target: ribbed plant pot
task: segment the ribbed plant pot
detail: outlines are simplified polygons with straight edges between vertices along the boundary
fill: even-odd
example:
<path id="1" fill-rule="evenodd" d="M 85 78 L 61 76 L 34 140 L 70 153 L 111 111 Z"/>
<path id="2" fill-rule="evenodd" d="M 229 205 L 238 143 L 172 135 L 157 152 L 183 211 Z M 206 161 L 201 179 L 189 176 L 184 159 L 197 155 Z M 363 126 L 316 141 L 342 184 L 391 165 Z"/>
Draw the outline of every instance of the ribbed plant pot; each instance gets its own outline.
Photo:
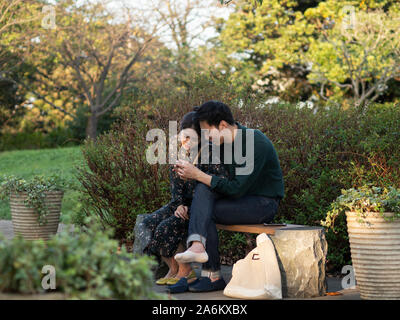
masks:
<path id="1" fill-rule="evenodd" d="M 11 193 L 10 198 L 10 205 L 14 235 L 20 234 L 25 240 L 33 240 L 40 239 L 47 240 L 57 233 L 58 225 L 60 220 L 60 216 L 63 193 L 62 191 L 45 191 L 45 203 L 49 210 L 49 214 L 47 216 L 47 223 L 43 225 L 39 225 L 37 212 L 32 208 L 27 207 L 24 202 L 28 195 L 26 192 Z"/>
<path id="2" fill-rule="evenodd" d="M 362 299 L 400 299 L 400 218 L 393 221 L 386 221 L 379 213 L 368 213 L 361 223 L 355 212 L 346 212 L 347 220 L 347 227 L 349 236 L 352 262 L 359 292 Z M 383 213 L 388 217 L 393 217 L 393 213 Z"/>

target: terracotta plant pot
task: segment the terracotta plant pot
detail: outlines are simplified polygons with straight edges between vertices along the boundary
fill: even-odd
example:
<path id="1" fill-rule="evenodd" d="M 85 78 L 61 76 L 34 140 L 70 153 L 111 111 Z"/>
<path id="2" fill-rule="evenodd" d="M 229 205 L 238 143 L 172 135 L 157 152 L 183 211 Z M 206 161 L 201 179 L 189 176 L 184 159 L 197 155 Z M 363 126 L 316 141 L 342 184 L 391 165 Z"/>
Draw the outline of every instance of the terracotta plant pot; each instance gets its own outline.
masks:
<path id="1" fill-rule="evenodd" d="M 20 234 L 25 240 L 33 240 L 40 239 L 47 240 L 57 233 L 60 217 L 62 200 L 63 196 L 63 191 L 46 191 L 45 194 L 46 195 L 45 202 L 49 210 L 49 214 L 47 216 L 47 224 L 39 225 L 37 212 L 32 208 L 28 208 L 24 203 L 24 201 L 28 196 L 26 192 L 11 193 L 10 198 L 10 205 L 14 235 Z"/>
<path id="2" fill-rule="evenodd" d="M 387 221 L 378 213 L 368 213 L 363 222 L 358 221 L 359 219 L 355 212 L 346 212 L 347 220 L 347 226 L 350 242 L 351 256 L 358 288 L 362 299 L 400 299 L 400 218 L 393 221 Z M 393 217 L 393 213 L 383 213 L 388 217 Z"/>

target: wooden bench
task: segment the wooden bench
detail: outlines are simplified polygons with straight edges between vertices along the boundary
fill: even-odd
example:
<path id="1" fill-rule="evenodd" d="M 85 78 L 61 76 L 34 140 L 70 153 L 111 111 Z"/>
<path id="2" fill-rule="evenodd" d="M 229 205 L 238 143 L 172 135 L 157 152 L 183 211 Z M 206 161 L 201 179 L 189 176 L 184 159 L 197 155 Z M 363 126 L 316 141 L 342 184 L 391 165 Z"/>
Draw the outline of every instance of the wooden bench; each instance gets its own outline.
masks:
<path id="1" fill-rule="evenodd" d="M 217 229 L 218 229 L 237 232 L 249 233 L 258 234 L 265 233 L 269 235 L 274 235 L 276 230 L 281 229 L 287 228 L 289 226 L 285 224 L 271 224 L 267 225 L 261 224 L 257 224 L 235 225 L 227 225 L 217 224 Z"/>

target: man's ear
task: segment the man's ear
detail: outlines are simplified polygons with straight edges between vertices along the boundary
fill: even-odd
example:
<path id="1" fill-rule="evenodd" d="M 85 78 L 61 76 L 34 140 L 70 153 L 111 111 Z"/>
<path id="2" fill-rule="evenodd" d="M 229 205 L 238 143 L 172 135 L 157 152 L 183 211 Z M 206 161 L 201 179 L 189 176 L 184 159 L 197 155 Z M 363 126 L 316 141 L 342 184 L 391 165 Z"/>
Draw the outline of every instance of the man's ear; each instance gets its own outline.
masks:
<path id="1" fill-rule="evenodd" d="M 218 130 L 221 131 L 228 128 L 228 124 L 225 120 L 221 120 L 221 121 L 218 126 Z"/>

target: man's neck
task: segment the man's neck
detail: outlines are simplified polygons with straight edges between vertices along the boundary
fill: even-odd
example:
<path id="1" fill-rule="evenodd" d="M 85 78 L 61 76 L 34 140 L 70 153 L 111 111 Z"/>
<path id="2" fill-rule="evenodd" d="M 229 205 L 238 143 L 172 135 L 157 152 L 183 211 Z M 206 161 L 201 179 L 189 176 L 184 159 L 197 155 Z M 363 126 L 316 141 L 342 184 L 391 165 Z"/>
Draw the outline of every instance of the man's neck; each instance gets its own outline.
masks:
<path id="1" fill-rule="evenodd" d="M 233 125 L 232 125 L 230 129 L 232 133 L 232 143 L 235 139 L 237 134 L 238 127 L 236 123 Z"/>

